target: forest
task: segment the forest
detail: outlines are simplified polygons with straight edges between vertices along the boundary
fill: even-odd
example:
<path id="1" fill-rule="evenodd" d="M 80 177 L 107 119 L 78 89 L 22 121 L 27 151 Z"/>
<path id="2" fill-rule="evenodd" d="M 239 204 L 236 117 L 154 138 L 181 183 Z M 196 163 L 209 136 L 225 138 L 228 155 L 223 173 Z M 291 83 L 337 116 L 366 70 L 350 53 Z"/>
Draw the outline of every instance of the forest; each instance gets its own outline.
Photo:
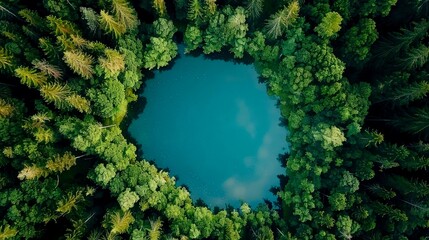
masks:
<path id="1" fill-rule="evenodd" d="M 238 0 L 44 0 L 40 1 L 2 0 L 0 4 L 0 239 L 219 239 L 223 240 L 250 239 L 266 240 L 337 239 L 427 239 L 429 235 L 429 109 L 427 95 L 429 91 L 429 0 Z M 177 186 L 175 178 L 139 156 L 137 148 L 125 133 L 131 109 L 139 104 L 138 94 L 144 86 L 145 79 L 153 70 L 165 68 L 175 60 L 180 42 L 185 44 L 187 53 L 221 54 L 235 61 L 251 60 L 271 95 L 276 96 L 283 121 L 289 132 L 290 153 L 278 154 L 285 173 L 278 176 L 279 184 L 271 189 L 277 196 L 276 202 L 252 206 L 244 203 L 237 209 L 230 207 L 211 209 L 193 200 L 186 186 Z"/>

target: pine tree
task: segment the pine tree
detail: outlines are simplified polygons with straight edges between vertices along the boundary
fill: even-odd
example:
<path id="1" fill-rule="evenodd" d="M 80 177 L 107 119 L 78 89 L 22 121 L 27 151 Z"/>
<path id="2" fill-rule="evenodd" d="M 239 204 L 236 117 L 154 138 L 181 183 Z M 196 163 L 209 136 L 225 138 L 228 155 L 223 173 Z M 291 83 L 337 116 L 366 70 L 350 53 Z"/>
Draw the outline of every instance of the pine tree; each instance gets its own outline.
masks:
<path id="1" fill-rule="evenodd" d="M 201 5 L 200 0 L 189 0 L 191 1 L 189 5 L 188 12 L 188 19 L 191 21 L 197 21 L 202 18 L 203 14 Z"/>
<path id="2" fill-rule="evenodd" d="M 76 165 L 76 157 L 69 152 L 65 152 L 62 156 L 58 154 L 56 155 L 46 163 L 46 168 L 53 172 L 60 172 L 60 173 L 65 171 L 68 170 L 75 165 Z"/>
<path id="3" fill-rule="evenodd" d="M 164 0 L 153 0 L 153 6 L 154 8 L 157 12 L 160 17 L 162 17 L 166 15 L 166 6 Z"/>
<path id="4" fill-rule="evenodd" d="M 40 88 L 41 95 L 45 100 L 45 101 L 49 103 L 53 103 L 60 108 L 66 107 L 65 106 L 66 102 L 66 98 L 70 95 L 70 91 L 67 85 L 62 85 L 58 83 L 49 83 L 44 85 Z"/>
<path id="5" fill-rule="evenodd" d="M 18 14 L 25 19 L 25 21 L 29 23 L 30 25 L 35 27 L 39 29 L 40 30 L 45 30 L 46 28 L 46 24 L 47 24 L 45 19 L 41 17 L 40 16 L 36 11 L 28 9 L 23 9 L 19 11 Z"/>
<path id="6" fill-rule="evenodd" d="M 124 56 L 117 51 L 115 50 L 110 49 L 106 49 L 105 52 L 106 57 L 103 57 L 99 59 L 100 64 L 103 68 L 109 75 L 113 75 L 118 73 L 124 70 L 125 69 L 125 65 Z"/>
<path id="7" fill-rule="evenodd" d="M 64 60 L 67 64 L 73 71 L 86 79 L 91 79 L 94 72 L 94 71 L 92 67 L 93 59 L 91 56 L 77 50 L 73 51 L 68 51 L 64 52 Z"/>
<path id="8" fill-rule="evenodd" d="M 4 99 L 0 98 L 0 117 L 8 117 L 12 115 L 14 110 L 14 108 L 11 104 L 7 103 Z"/>
<path id="9" fill-rule="evenodd" d="M 422 82 L 413 82 L 404 86 L 401 86 L 391 90 L 387 92 L 385 97 L 381 97 L 381 98 L 378 102 L 388 101 L 392 101 L 395 104 L 400 105 L 398 106 L 405 105 L 406 105 L 413 101 L 423 99 L 429 92 L 429 83 L 425 81 L 420 81 Z"/>
<path id="10" fill-rule="evenodd" d="M 401 29 L 401 31 L 392 33 L 386 38 L 381 39 L 379 43 L 375 47 L 375 52 L 374 56 L 383 64 L 385 60 L 394 58 L 396 56 L 403 50 L 410 46 L 414 42 L 420 39 L 426 35 L 429 29 L 429 21 L 423 20 L 417 23 L 413 23 L 413 27 L 410 29 Z"/>
<path id="11" fill-rule="evenodd" d="M 159 218 L 155 221 L 150 221 L 151 228 L 147 230 L 149 231 L 148 232 L 149 240 L 159 240 L 161 236 L 162 224 L 163 226 L 161 219 Z"/>
<path id="12" fill-rule="evenodd" d="M 76 35 L 80 35 L 79 28 L 73 23 L 69 21 L 65 20 L 63 20 L 54 16 L 51 15 L 46 17 L 49 23 L 49 25 L 54 31 L 55 35 L 70 35 L 74 34 Z"/>
<path id="13" fill-rule="evenodd" d="M 112 34 L 117 38 L 124 34 L 126 31 L 126 26 L 117 20 L 114 16 L 110 15 L 106 12 L 103 10 L 101 10 L 100 15 L 99 21 L 101 28 L 107 32 Z"/>
<path id="14" fill-rule="evenodd" d="M 405 53 L 405 56 L 399 59 L 399 65 L 403 68 L 407 70 L 417 69 L 418 68 L 422 67 L 427 63 L 429 56 L 429 47 L 428 47 L 423 44 L 420 44 L 416 47 L 411 49 Z"/>
<path id="15" fill-rule="evenodd" d="M 82 113 L 88 113 L 90 110 L 90 102 L 86 99 L 76 94 L 72 94 L 66 98 L 66 101 L 73 107 L 77 110 Z"/>
<path id="16" fill-rule="evenodd" d="M 275 39 L 282 35 L 283 33 L 287 28 L 289 26 L 295 22 L 298 16 L 299 11 L 300 7 L 298 3 L 298 1 L 294 0 L 286 7 L 271 16 L 269 20 L 267 20 L 266 26 L 266 30 L 269 37 L 273 39 Z"/>
<path id="17" fill-rule="evenodd" d="M 52 129 L 48 128 L 38 127 L 33 134 L 37 142 L 42 143 L 51 143 L 55 141 L 55 135 Z"/>
<path id="18" fill-rule="evenodd" d="M 29 180 L 38 179 L 38 178 L 47 176 L 47 171 L 44 169 L 33 164 L 32 166 L 26 166 L 20 171 L 18 175 L 18 179 L 23 180 Z"/>
<path id="19" fill-rule="evenodd" d="M 246 9 L 248 13 L 250 18 L 253 19 L 254 19 L 258 18 L 261 14 L 263 10 L 263 6 L 264 0 L 248 0 Z"/>
<path id="20" fill-rule="evenodd" d="M 16 229 L 12 228 L 8 225 L 4 225 L 6 226 L 1 226 L 0 229 L 0 238 L 1 240 L 14 237 L 19 232 Z"/>
<path id="21" fill-rule="evenodd" d="M 110 234 L 113 235 L 125 233 L 128 229 L 130 225 L 134 222 L 134 218 L 129 210 L 123 213 L 123 216 L 120 211 L 114 211 L 116 212 L 110 214 L 109 217 L 109 221 L 112 227 Z"/>
<path id="22" fill-rule="evenodd" d="M 206 5 L 205 9 L 207 13 L 208 12 L 211 15 L 215 14 L 217 9 L 216 0 L 205 0 L 205 5 Z"/>
<path id="23" fill-rule="evenodd" d="M 399 116 L 394 119 L 392 119 L 389 123 L 396 127 L 401 131 L 406 132 L 413 134 L 422 134 L 424 138 L 428 138 L 429 134 L 429 108 L 412 108 L 408 111 L 403 113 Z"/>
<path id="24" fill-rule="evenodd" d="M 77 193 L 68 193 L 67 196 L 58 202 L 56 211 L 60 213 L 62 215 L 70 213 L 73 209 L 77 209 L 77 203 L 83 200 L 85 198 L 84 197 L 81 190 L 79 190 L 75 192 Z"/>
<path id="25" fill-rule="evenodd" d="M 6 69 L 12 66 L 12 56 L 8 55 L 8 54 L 5 49 L 4 49 L 0 47 L 0 69 Z"/>
<path id="26" fill-rule="evenodd" d="M 136 27 L 138 23 L 138 20 L 135 12 L 129 5 L 129 3 L 125 0 L 112 0 L 113 10 L 117 19 L 118 19 L 120 23 L 126 27 L 128 29 L 132 29 Z M 165 3 L 164 5 L 164 12 L 165 10 Z M 157 0 L 155 0 L 156 3 Z"/>
<path id="27" fill-rule="evenodd" d="M 28 68 L 29 67 L 19 67 L 15 69 L 15 75 L 19 78 L 21 79 L 21 83 L 28 86 L 29 87 L 38 87 L 46 83 L 47 81 L 47 77 L 44 73 L 36 72 L 36 70 Z"/>
<path id="28" fill-rule="evenodd" d="M 83 16 L 83 19 L 85 19 L 88 27 L 92 34 L 95 34 L 99 28 L 100 26 L 99 20 L 100 16 L 91 8 L 81 7 L 80 10 Z"/>
<path id="29" fill-rule="evenodd" d="M 39 38 L 39 46 L 43 51 L 45 55 L 49 60 L 56 61 L 61 58 L 60 57 L 61 52 L 60 49 L 54 44 L 53 44 L 51 39 L 45 38 Z"/>
<path id="30" fill-rule="evenodd" d="M 39 60 L 37 59 L 32 61 L 33 66 L 39 70 L 47 75 L 52 77 L 56 80 L 58 80 L 62 78 L 62 71 L 56 66 L 52 64 L 51 64 L 45 60 Z"/>

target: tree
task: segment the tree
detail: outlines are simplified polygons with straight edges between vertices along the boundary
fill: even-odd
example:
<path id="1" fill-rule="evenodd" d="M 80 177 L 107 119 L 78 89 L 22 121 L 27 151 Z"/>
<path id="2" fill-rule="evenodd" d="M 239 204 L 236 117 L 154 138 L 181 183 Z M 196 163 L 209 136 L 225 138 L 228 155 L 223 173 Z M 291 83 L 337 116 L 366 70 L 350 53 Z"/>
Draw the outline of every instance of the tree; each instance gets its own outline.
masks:
<path id="1" fill-rule="evenodd" d="M 123 26 L 127 29 L 132 29 L 136 28 L 138 24 L 138 20 L 134 9 L 130 7 L 128 1 L 124 0 L 112 0 L 113 11 L 114 11 L 116 17 Z"/>
<path id="2" fill-rule="evenodd" d="M 46 164 L 46 168 L 51 171 L 54 172 L 62 172 L 68 170 L 75 165 L 76 165 L 76 160 L 77 158 L 69 152 L 65 152 L 62 156 L 58 154 L 53 156 L 53 158 L 49 160 Z"/>
<path id="3" fill-rule="evenodd" d="M 248 0 L 246 10 L 250 18 L 253 20 L 257 19 L 261 14 L 263 10 L 263 6 L 264 0 Z"/>
<path id="4" fill-rule="evenodd" d="M 188 18 L 190 21 L 197 22 L 202 18 L 203 14 L 203 10 L 200 3 L 200 0 L 190 0 L 190 3 L 188 9 Z"/>
<path id="5" fill-rule="evenodd" d="M 151 27 L 151 30 L 154 37 L 159 37 L 168 40 L 173 38 L 173 36 L 177 30 L 177 29 L 174 25 L 173 21 L 165 19 L 166 18 L 159 18 L 155 21 L 154 21 Z"/>
<path id="6" fill-rule="evenodd" d="M 111 227 L 110 234 L 113 235 L 125 233 L 133 222 L 135 220 L 130 211 L 124 211 L 122 215 L 120 211 L 114 211 L 116 212 L 107 214 Z"/>
<path id="7" fill-rule="evenodd" d="M 106 57 L 100 57 L 99 60 L 101 66 L 108 76 L 113 76 L 117 74 L 125 69 L 125 65 L 124 56 L 118 52 L 118 51 L 106 48 L 104 53 Z"/>
<path id="8" fill-rule="evenodd" d="M 286 7 L 285 7 L 274 14 L 267 20 L 266 25 L 266 30 L 267 34 L 270 38 L 275 39 L 282 35 L 285 30 L 292 24 L 295 22 L 298 17 L 299 9 L 299 5 L 298 1 L 294 0 Z"/>
<path id="9" fill-rule="evenodd" d="M 62 78 L 62 72 L 60 68 L 59 70 L 59 67 L 52 64 L 51 64 L 45 60 L 37 60 L 39 59 L 32 61 L 33 66 L 39 70 L 43 73 L 49 76 L 55 78 L 53 79 L 58 80 Z"/>
<path id="10" fill-rule="evenodd" d="M 4 49 L 0 47 L 0 69 L 7 69 L 7 68 L 12 66 L 12 56 L 8 55 L 5 49 Z"/>
<path id="11" fill-rule="evenodd" d="M 40 87 L 41 96 L 42 95 L 46 102 L 50 103 L 54 103 L 57 107 L 62 108 L 64 107 L 66 103 L 66 99 L 70 94 L 70 90 L 67 85 L 61 85 L 58 83 L 48 83 Z"/>
<path id="12" fill-rule="evenodd" d="M 100 25 L 99 21 L 100 17 L 92 8 L 80 7 L 80 10 L 83 16 L 82 17 L 86 22 L 88 29 L 92 32 L 90 33 L 95 34 L 100 27 Z"/>
<path id="13" fill-rule="evenodd" d="M 116 115 L 120 109 L 121 104 L 125 101 L 125 90 L 123 84 L 116 80 L 110 79 L 105 80 L 98 88 L 93 88 L 88 90 L 87 93 L 88 98 L 91 100 L 92 104 L 93 114 L 100 116 L 104 118 L 110 118 Z"/>
<path id="14" fill-rule="evenodd" d="M 187 53 L 188 53 L 198 48 L 202 42 L 203 41 L 202 34 L 202 33 L 198 27 L 192 26 L 188 26 L 186 29 L 184 36 L 184 42 L 186 46 L 185 51 Z"/>
<path id="15" fill-rule="evenodd" d="M 29 87 L 38 87 L 46 83 L 47 81 L 47 76 L 44 74 L 36 71 L 27 67 L 19 67 L 15 69 L 15 75 L 19 78 L 21 79 L 21 83 L 24 84 Z"/>
<path id="16" fill-rule="evenodd" d="M 1 226 L 0 229 L 0 239 L 4 239 L 11 238 L 15 236 L 16 236 L 17 232 L 17 230 L 13 228 L 12 228 L 8 225 L 4 225 L 6 226 Z"/>
<path id="17" fill-rule="evenodd" d="M 366 18 L 362 18 L 356 25 L 348 29 L 341 39 L 344 45 L 341 49 L 341 54 L 342 58 L 349 64 L 358 66 L 363 63 L 367 61 L 370 55 L 370 51 L 372 44 L 376 41 L 378 37 L 378 33 L 376 29 L 376 24 L 374 20 Z"/>
<path id="18" fill-rule="evenodd" d="M 14 107 L 3 99 L 1 97 L 0 99 L 0 117 L 8 117 L 12 115 L 14 110 Z"/>
<path id="19" fill-rule="evenodd" d="M 164 0 L 153 0 L 153 6 L 156 11 L 157 11 L 158 15 L 162 17 L 166 15 L 167 13 L 166 5 L 165 4 Z"/>
<path id="20" fill-rule="evenodd" d="M 320 36 L 326 38 L 332 37 L 334 35 L 341 29 L 341 25 L 342 17 L 336 12 L 328 12 L 322 20 L 322 22 L 314 29 L 318 34 Z"/>
<path id="21" fill-rule="evenodd" d="M 116 170 L 112 164 L 108 164 L 104 165 L 103 163 L 99 164 L 97 166 L 94 170 L 94 174 L 95 176 L 93 178 L 95 181 L 97 183 L 104 187 L 106 187 L 110 180 L 114 178 L 116 174 Z"/>
<path id="22" fill-rule="evenodd" d="M 123 23 L 119 22 L 116 18 L 105 11 L 101 9 L 99 21 L 101 28 L 107 32 L 112 34 L 117 38 L 118 38 L 126 32 L 126 27 Z"/>
<path id="23" fill-rule="evenodd" d="M 47 171 L 44 169 L 35 165 L 31 165 L 33 166 L 26 166 L 20 171 L 18 175 L 18 179 L 23 180 L 29 180 L 38 179 L 38 178 L 47 176 Z"/>
<path id="24" fill-rule="evenodd" d="M 178 49 L 176 44 L 171 40 L 166 40 L 162 38 L 154 37 L 150 37 L 150 43 L 146 46 L 147 50 L 147 54 L 144 57 L 144 67 L 150 70 L 155 68 L 158 69 L 162 67 L 167 66 L 168 64 L 177 54 Z"/>
<path id="25" fill-rule="evenodd" d="M 63 59 L 67 64 L 73 71 L 81 76 L 86 79 L 88 79 L 92 78 L 94 71 L 92 67 L 93 60 L 92 56 L 89 55 L 78 50 L 73 50 L 75 51 L 65 51 L 64 53 L 64 57 Z"/>
<path id="26" fill-rule="evenodd" d="M 70 96 L 66 97 L 65 101 L 77 110 L 82 113 L 89 113 L 90 109 L 90 102 L 85 98 L 76 94 L 71 94 Z"/>
<path id="27" fill-rule="evenodd" d="M 137 201 L 139 200 L 139 196 L 134 192 L 129 189 L 131 188 L 126 188 L 125 191 L 118 195 L 118 202 L 121 208 L 124 212 L 132 208 Z"/>

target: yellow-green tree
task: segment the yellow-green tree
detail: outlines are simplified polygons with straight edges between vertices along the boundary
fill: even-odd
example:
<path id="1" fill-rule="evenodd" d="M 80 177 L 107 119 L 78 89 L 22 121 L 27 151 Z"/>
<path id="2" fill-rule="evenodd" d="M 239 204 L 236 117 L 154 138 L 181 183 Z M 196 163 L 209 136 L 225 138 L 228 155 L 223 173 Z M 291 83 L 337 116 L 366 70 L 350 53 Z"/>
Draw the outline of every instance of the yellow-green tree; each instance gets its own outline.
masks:
<path id="1" fill-rule="evenodd" d="M 73 50 L 75 51 L 68 51 L 64 52 L 64 60 L 71 69 L 76 73 L 83 77 L 83 78 L 88 79 L 92 78 L 94 71 L 92 67 L 93 60 L 92 56 L 89 55 L 77 50 Z"/>

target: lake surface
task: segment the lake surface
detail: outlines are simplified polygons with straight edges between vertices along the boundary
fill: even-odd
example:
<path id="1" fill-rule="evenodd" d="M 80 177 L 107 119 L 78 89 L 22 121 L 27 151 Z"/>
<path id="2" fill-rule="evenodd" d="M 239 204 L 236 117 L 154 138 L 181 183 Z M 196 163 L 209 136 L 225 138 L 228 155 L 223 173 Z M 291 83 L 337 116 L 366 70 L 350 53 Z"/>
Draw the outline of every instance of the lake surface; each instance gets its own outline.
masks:
<path id="1" fill-rule="evenodd" d="M 258 75 L 252 65 L 237 64 L 220 60 L 209 60 L 203 56 L 195 57 L 183 54 L 183 46 L 179 47 L 180 57 L 176 59 L 172 69 L 167 71 L 155 72 L 155 78 L 147 81 L 143 96 L 147 98 L 147 104 L 143 112 L 130 125 L 129 132 L 142 146 L 145 158 L 156 162 L 160 168 L 170 168 L 170 174 L 179 177 L 178 183 L 188 186 L 194 201 L 200 198 L 211 207 L 216 206 L 223 207 L 227 204 L 237 207 L 242 199 L 254 207 L 264 199 L 275 200 L 275 196 L 269 192 L 270 187 L 279 185 L 277 175 L 285 172 L 277 159 L 278 154 L 288 151 L 285 128 L 279 126 L 280 113 L 275 100 L 267 95 L 265 85 L 258 83 Z"/>

